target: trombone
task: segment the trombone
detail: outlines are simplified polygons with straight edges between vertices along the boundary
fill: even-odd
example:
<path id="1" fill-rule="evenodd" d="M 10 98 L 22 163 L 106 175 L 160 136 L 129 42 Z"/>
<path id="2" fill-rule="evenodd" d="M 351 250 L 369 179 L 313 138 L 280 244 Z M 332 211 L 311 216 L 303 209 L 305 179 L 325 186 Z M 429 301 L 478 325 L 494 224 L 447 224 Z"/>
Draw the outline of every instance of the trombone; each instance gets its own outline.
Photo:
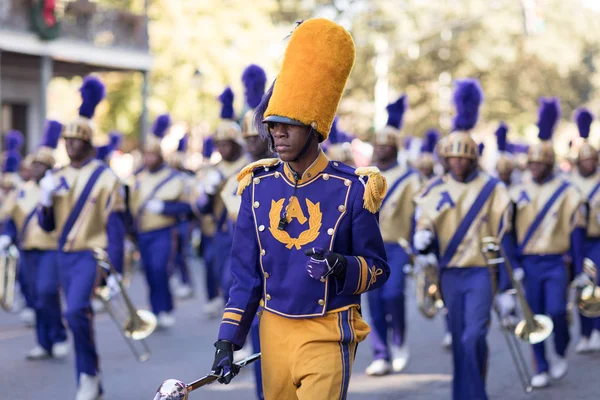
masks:
<path id="1" fill-rule="evenodd" d="M 416 283 L 416 293 L 418 309 L 426 318 L 431 319 L 438 313 L 438 311 L 444 308 L 444 304 L 441 293 L 439 283 L 439 275 L 437 266 L 430 264 L 418 269 L 414 267 L 416 258 L 411 246 L 406 239 L 400 238 L 397 243 L 402 247 L 409 257 L 412 265 L 407 264 L 403 268 L 404 272 L 408 274 L 414 278 Z"/>
<path id="2" fill-rule="evenodd" d="M 597 284 L 597 265 L 590 259 L 585 257 L 584 261 L 583 270 L 587 277 L 587 282 L 582 288 L 577 286 L 577 282 L 573 281 L 569 287 L 575 291 L 574 299 L 569 300 L 568 310 L 574 309 L 575 302 L 579 311 L 583 316 L 590 318 L 600 317 L 600 288 Z"/>
<path id="3" fill-rule="evenodd" d="M 110 262 L 108 255 L 103 249 L 97 248 L 93 250 L 95 259 L 106 284 L 95 289 L 95 295 L 103 304 L 105 309 L 118 328 L 120 332 L 136 359 L 140 362 L 144 362 L 148 360 L 150 356 L 150 349 L 145 339 L 153 333 L 157 324 L 157 320 L 152 312 L 145 310 L 137 310 L 133 305 L 125 290 L 124 283 Z M 124 306 L 124 310 L 113 306 L 113 301 L 120 295 Z M 141 346 L 141 350 L 135 346 L 138 341 Z"/>
<path id="4" fill-rule="evenodd" d="M 193 391 L 199 388 L 215 382 L 221 376 L 211 373 L 189 384 L 185 384 L 184 382 L 174 379 L 167 379 L 160 385 L 153 400 L 188 400 L 189 394 Z M 256 353 L 244 359 L 238 363 L 234 364 L 234 367 L 238 369 L 238 371 L 248 365 L 260 359 L 262 353 Z"/>
<path id="5" fill-rule="evenodd" d="M 498 243 L 495 237 L 484 237 L 481 243 L 481 251 L 491 272 L 490 274 L 493 280 L 498 265 L 504 264 L 519 301 L 522 311 L 524 315 L 524 319 L 517 324 L 514 330 L 514 335 L 508 334 L 503 326 L 502 331 L 508 346 L 514 364 L 525 393 L 529 393 L 532 391 L 531 378 L 526 361 L 518 342 L 517 338 L 532 344 L 537 344 L 547 339 L 551 334 L 553 330 L 553 323 L 551 319 L 544 315 L 534 315 L 531 310 L 524 296 L 522 287 L 520 282 L 513 277 L 513 269 L 501 246 Z M 502 317 L 498 308 L 494 306 L 494 309 L 501 322 Z M 495 294 L 495 286 L 493 289 Z"/>
<path id="6" fill-rule="evenodd" d="M 6 312 L 12 312 L 14 304 L 18 270 L 19 252 L 17 248 L 13 243 L 7 249 L 5 253 L 0 256 L 0 305 Z"/>

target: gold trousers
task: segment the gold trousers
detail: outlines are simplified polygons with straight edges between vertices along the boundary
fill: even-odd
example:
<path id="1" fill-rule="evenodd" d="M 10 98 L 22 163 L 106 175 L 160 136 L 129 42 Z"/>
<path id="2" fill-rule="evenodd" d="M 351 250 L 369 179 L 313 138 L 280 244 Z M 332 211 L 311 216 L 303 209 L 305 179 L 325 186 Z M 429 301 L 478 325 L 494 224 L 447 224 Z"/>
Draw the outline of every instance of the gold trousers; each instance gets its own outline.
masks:
<path id="1" fill-rule="evenodd" d="M 355 306 L 345 310 L 331 312 L 322 317 L 298 319 L 288 318 L 263 310 L 260 320 L 260 335 L 262 371 L 264 396 L 266 400 L 342 400 L 346 398 L 352 367 L 358 342 L 364 341 L 370 330 L 368 325 L 362 318 Z"/>

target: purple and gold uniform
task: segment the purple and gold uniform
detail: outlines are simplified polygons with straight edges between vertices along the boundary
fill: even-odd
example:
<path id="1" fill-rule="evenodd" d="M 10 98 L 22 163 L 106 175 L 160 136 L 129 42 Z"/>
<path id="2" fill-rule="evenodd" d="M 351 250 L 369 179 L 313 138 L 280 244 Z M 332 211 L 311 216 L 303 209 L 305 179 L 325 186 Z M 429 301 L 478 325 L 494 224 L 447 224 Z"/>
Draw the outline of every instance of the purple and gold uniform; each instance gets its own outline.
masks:
<path id="1" fill-rule="evenodd" d="M 40 194 L 39 184 L 34 179 L 20 184 L 4 202 L 2 212 L 2 220 L 6 219 L 4 232 L 10 236 L 12 242 L 18 244 L 22 259 L 20 269 L 27 272 L 22 275 L 27 279 L 26 285 L 21 285 L 23 291 L 28 291 L 27 295 L 32 301 L 36 317 L 36 336 L 38 345 L 44 350 L 45 354 L 30 354 L 31 358 L 41 358 L 47 355 L 52 355 L 53 345 L 67 341 L 67 335 L 62 320 L 59 290 L 59 276 L 57 260 L 57 235 L 53 233 L 48 233 L 41 228 L 36 217 L 36 212 Z M 42 145 L 32 156 L 32 162 L 39 162 L 51 169 L 54 165 L 53 151 L 56 147 L 62 131 L 62 124 L 56 121 L 47 121 Z"/>
<path id="2" fill-rule="evenodd" d="M 518 260 L 525 273 L 524 284 L 527 300 L 534 314 L 548 314 L 554 323 L 554 345 L 561 362 L 564 358 L 570 338 L 567 319 L 567 290 L 569 279 L 563 258 L 565 254 L 571 253 L 576 275 L 582 271 L 583 261 L 583 244 L 585 236 L 585 222 L 581 195 L 574 186 L 551 173 L 543 182 L 537 182 L 531 177 L 512 187 L 510 191 L 512 200 L 515 204 L 514 231 Z M 531 147 L 528 154 L 528 162 L 546 164 L 550 169 L 554 164 L 554 152 L 550 138 L 558 117 L 558 101 L 542 99 L 539 122 L 541 143 Z M 545 355 L 545 343 L 533 344 L 537 374 L 544 374 L 551 370 Z"/>
<path id="3" fill-rule="evenodd" d="M 277 159 L 265 159 L 245 167 L 238 175 L 241 204 L 237 220 L 231 255 L 232 284 L 220 329 L 217 343 L 230 342 L 236 350 L 242 346 L 259 308 L 264 396 L 266 400 L 345 399 L 357 345 L 370 331 L 359 312 L 361 293 L 383 286 L 389 275 L 384 245 L 380 234 L 377 213 L 386 190 L 385 180 L 376 168 L 354 168 L 329 160 L 320 149 L 315 160 L 300 176 L 287 164 Z M 294 30 L 286 50 L 282 68 L 269 97 L 264 117 L 296 122 L 313 128 L 322 140 L 326 140 L 354 59 L 354 46 L 351 36 L 341 26 L 324 19 L 312 19 L 302 23 Z M 307 271 L 308 258 L 305 250 L 322 248 L 343 256 L 346 261 L 344 274 L 312 278 Z"/>

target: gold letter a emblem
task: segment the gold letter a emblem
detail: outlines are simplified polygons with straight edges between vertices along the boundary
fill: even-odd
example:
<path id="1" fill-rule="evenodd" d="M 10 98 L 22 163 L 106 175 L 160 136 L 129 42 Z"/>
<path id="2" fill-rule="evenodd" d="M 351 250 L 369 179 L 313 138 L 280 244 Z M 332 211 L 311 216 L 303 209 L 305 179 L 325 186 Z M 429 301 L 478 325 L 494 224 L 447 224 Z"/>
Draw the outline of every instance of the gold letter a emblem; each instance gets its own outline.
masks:
<path id="1" fill-rule="evenodd" d="M 286 245 L 286 248 L 290 249 L 295 246 L 298 251 L 303 246 L 312 242 L 318 237 L 322 222 L 322 214 L 320 210 L 320 203 L 313 203 L 307 198 L 306 203 L 309 215 L 309 228 L 301 233 L 297 238 L 292 238 L 286 231 L 278 229 L 279 220 L 285 199 L 285 197 L 277 201 L 272 200 L 271 207 L 269 214 L 270 223 L 269 230 L 275 239 Z M 306 223 L 306 218 L 301 210 L 299 201 L 294 196 L 290 201 L 290 207 L 287 212 L 292 212 L 293 199 L 296 199 L 295 204 L 297 208 L 293 216 L 302 224 Z M 302 220 L 304 217 L 304 222 Z"/>

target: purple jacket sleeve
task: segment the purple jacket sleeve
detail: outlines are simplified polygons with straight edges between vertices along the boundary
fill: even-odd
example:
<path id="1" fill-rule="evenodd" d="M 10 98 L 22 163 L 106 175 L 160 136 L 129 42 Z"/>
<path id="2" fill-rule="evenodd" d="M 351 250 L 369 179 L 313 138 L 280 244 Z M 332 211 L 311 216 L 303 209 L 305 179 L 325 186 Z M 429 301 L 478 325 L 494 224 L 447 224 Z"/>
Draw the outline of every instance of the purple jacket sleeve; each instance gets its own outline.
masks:
<path id="1" fill-rule="evenodd" d="M 575 275 L 576 276 L 583 271 L 584 249 L 584 242 L 586 237 L 586 233 L 585 228 L 577 227 L 571 232 L 571 247 L 570 251 L 573 263 Z"/>
<path id="2" fill-rule="evenodd" d="M 126 212 L 112 212 L 109 216 L 107 228 L 108 246 L 108 253 L 110 261 L 117 272 L 121 274 L 123 273 L 124 256 L 124 246 L 126 230 L 125 225 Z"/>
<path id="3" fill-rule="evenodd" d="M 53 207 L 45 207 L 39 206 L 37 212 L 38 220 L 40 227 L 44 230 L 48 232 L 53 232 L 56 228 L 55 223 L 54 212 Z"/>
<path id="4" fill-rule="evenodd" d="M 251 190 L 246 190 L 243 194 L 232 246 L 230 261 L 233 283 L 229 293 L 229 300 L 225 308 L 218 335 L 218 340 L 226 340 L 233 343 L 235 349 L 239 349 L 243 346 L 262 297 L 263 285 L 262 275 L 259 262 L 260 250 L 256 236 L 256 230 L 251 207 Z"/>
<path id="5" fill-rule="evenodd" d="M 362 191 L 358 191 L 353 202 L 351 217 L 352 235 L 352 254 L 345 254 L 347 265 L 345 276 L 336 277 L 337 295 L 357 295 L 381 287 L 388 279 L 390 273 L 385 249 L 378 222 L 378 214 L 374 214 L 363 208 Z"/>
<path id="6" fill-rule="evenodd" d="M 16 225 L 13 219 L 8 219 L 4 222 L 3 227 L 3 232 L 1 232 L 5 235 L 8 235 L 11 239 L 13 243 L 17 243 L 17 240 L 18 234 Z"/>
<path id="7" fill-rule="evenodd" d="M 162 214 L 164 215 L 177 217 L 182 216 L 187 216 L 192 214 L 192 208 L 190 204 L 185 202 L 173 201 L 169 201 L 164 203 L 164 208 Z"/>

